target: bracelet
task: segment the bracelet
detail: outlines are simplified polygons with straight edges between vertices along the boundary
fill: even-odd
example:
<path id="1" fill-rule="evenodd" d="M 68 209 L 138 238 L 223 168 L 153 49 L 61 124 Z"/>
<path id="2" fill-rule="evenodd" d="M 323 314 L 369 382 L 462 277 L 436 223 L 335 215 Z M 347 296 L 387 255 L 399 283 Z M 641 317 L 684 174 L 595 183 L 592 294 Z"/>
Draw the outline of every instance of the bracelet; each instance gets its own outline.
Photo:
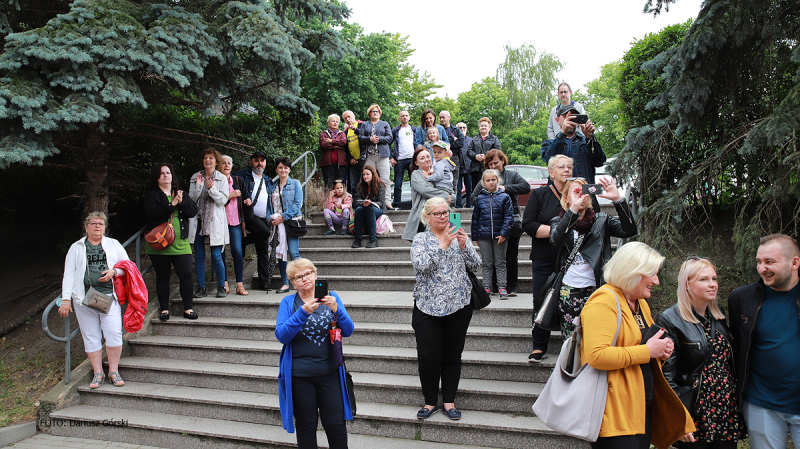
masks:
<path id="1" fill-rule="evenodd" d="M 625 201 L 625 198 L 620 198 L 620 200 L 612 202 L 614 203 L 612 204 L 619 204 Z"/>

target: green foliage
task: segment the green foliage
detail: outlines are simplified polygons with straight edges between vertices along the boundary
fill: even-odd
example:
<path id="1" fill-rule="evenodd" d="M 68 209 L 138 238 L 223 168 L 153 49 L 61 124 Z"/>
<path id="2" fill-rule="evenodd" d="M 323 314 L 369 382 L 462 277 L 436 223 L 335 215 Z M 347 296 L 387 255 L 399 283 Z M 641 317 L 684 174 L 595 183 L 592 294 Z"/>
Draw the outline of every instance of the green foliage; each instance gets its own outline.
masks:
<path id="1" fill-rule="evenodd" d="M 516 48 L 507 44 L 504 48 L 506 55 L 504 62 L 499 65 L 497 72 L 497 79 L 507 92 L 508 100 L 512 110 L 513 123 L 518 126 L 524 121 L 531 122 L 542 116 L 548 116 L 551 105 L 552 92 L 556 89 L 558 82 L 556 75 L 564 66 L 555 55 L 549 53 L 537 51 L 533 44 L 526 43 Z"/>
<path id="2" fill-rule="evenodd" d="M 509 158 L 510 164 L 520 164 L 546 166 L 546 164 L 541 158 L 541 145 L 543 141 L 547 139 L 546 129 L 548 117 L 541 117 L 533 123 L 523 122 L 520 125 L 500 136 L 504 152 Z"/>
<path id="3" fill-rule="evenodd" d="M 459 94 L 458 101 L 459 117 L 452 118 L 466 123 L 470 134 L 475 135 L 478 131 L 478 125 L 479 119 L 485 116 L 492 120 L 492 132 L 500 137 L 512 124 L 512 109 L 508 100 L 508 94 L 501 84 L 493 78 L 488 77 L 480 82 L 473 83 L 471 90 Z"/>
<path id="4" fill-rule="evenodd" d="M 623 61 L 623 89 L 620 95 L 632 129 L 627 136 L 627 143 L 617 160 L 617 168 L 630 175 L 637 170 L 647 205 L 643 218 L 646 232 L 659 244 L 675 244 L 682 228 L 701 226 L 716 210 L 734 206 L 736 213 L 733 240 L 737 250 L 736 263 L 746 274 L 752 269 L 759 236 L 774 232 L 797 234 L 800 223 L 800 201 L 798 134 L 800 127 L 800 47 L 796 41 L 800 31 L 800 4 L 775 0 L 765 2 L 712 0 L 705 3 L 701 12 L 682 37 L 678 28 L 667 29 L 657 37 L 649 36 L 647 45 L 637 42 Z M 669 2 L 658 1 L 652 11 Z"/>
<path id="5" fill-rule="evenodd" d="M 445 96 L 444 98 L 436 97 L 423 103 L 416 107 L 409 110 L 412 125 L 417 126 L 419 125 L 422 112 L 427 108 L 431 108 L 437 116 L 437 124 L 438 122 L 438 115 L 441 111 L 446 110 L 451 113 L 451 121 L 453 126 L 459 121 L 463 121 L 461 118 L 461 112 L 456 99 L 449 98 L 449 96 Z"/>
<path id="6" fill-rule="evenodd" d="M 604 151 L 609 157 L 618 153 L 624 147 L 624 140 L 627 129 L 622 120 L 622 104 L 619 98 L 620 82 L 620 62 L 616 61 L 606 64 L 602 67 L 600 77 L 587 83 L 588 94 L 582 102 L 597 130 L 596 137 Z"/>
<path id="7" fill-rule="evenodd" d="M 398 116 L 401 108 L 407 107 L 414 110 L 427 103 L 426 98 L 432 94 L 434 89 L 439 87 L 427 73 L 421 73 L 408 63 L 408 58 L 413 52 L 408 43 L 408 38 L 398 34 L 380 33 L 363 34 L 363 28 L 357 24 L 344 23 L 342 27 L 342 37 L 354 50 L 343 58 L 331 58 L 308 70 L 302 81 L 303 95 L 320 108 L 320 127 L 325 126 L 328 115 L 335 113 L 340 115 L 346 110 L 352 110 L 357 117 L 366 120 L 368 107 L 375 102 L 382 108 L 382 118 L 394 126 L 399 124 Z"/>

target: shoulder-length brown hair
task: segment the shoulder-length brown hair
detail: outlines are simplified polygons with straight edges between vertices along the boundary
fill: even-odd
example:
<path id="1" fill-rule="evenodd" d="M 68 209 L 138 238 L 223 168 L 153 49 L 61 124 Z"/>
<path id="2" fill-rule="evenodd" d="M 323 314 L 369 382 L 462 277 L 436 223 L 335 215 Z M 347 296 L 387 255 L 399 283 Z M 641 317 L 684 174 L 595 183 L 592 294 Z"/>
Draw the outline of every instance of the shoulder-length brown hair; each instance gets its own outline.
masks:
<path id="1" fill-rule="evenodd" d="M 508 157 L 499 149 L 495 148 L 496 149 L 492 149 L 486 153 L 484 161 L 484 168 L 489 170 L 489 163 L 493 161 L 496 157 L 503 161 L 503 167 L 505 168 L 509 163 Z"/>
<path id="2" fill-rule="evenodd" d="M 431 151 L 426 148 L 422 147 L 416 149 L 413 155 L 411 163 L 409 167 L 409 174 L 413 173 L 415 170 L 419 169 L 419 168 L 416 163 L 417 156 L 423 151 L 426 151 L 430 153 L 430 152 Z"/>
<path id="3" fill-rule="evenodd" d="M 378 175 L 374 167 L 369 165 L 365 165 L 362 170 L 362 174 L 361 178 L 357 187 L 362 196 L 366 197 L 370 193 L 376 194 L 379 190 L 379 184 L 383 184 L 383 182 Z M 363 171 L 368 170 L 372 173 L 372 178 L 369 184 L 365 183 L 363 176 Z"/>
<path id="4" fill-rule="evenodd" d="M 430 108 L 428 108 L 423 111 L 420 121 L 420 125 L 423 129 L 426 126 L 425 122 L 425 118 L 428 114 L 432 114 L 434 117 L 434 127 L 436 124 L 436 113 Z"/>

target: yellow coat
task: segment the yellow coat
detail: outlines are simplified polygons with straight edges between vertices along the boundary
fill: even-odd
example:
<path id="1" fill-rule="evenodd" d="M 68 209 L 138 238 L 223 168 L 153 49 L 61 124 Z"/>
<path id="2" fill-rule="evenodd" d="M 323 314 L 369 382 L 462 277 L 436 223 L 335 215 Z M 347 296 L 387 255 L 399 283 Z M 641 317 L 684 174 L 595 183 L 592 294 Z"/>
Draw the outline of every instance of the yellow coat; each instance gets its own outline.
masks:
<path id="1" fill-rule="evenodd" d="M 621 289 L 606 283 L 589 298 L 580 316 L 584 332 L 581 350 L 581 361 L 595 368 L 608 371 L 608 394 L 599 437 L 645 434 L 646 405 L 643 376 L 639 365 L 649 361 L 654 379 L 653 398 L 651 402 L 652 424 L 651 443 L 660 449 L 665 449 L 685 434 L 696 430 L 690 415 L 664 378 L 659 360 L 651 360 L 647 346 L 641 343 L 641 332 L 635 321 Z M 619 334 L 616 346 L 611 346 L 616 331 L 617 313 L 615 296 L 612 292 L 616 292 L 622 314 Z M 639 299 L 639 306 L 648 326 L 654 323 L 646 300 Z"/>

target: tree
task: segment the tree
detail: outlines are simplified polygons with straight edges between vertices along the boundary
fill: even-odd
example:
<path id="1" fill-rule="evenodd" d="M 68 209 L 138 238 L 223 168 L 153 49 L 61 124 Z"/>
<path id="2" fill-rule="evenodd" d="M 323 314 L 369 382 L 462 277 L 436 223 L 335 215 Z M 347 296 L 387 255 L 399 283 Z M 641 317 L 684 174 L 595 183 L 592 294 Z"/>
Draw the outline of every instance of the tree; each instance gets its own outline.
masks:
<path id="1" fill-rule="evenodd" d="M 373 102 L 380 105 L 383 113 L 382 119 L 399 125 L 398 116 L 400 108 L 416 108 L 425 103 L 427 97 L 438 87 L 426 72 L 420 73 L 407 61 L 412 52 L 406 38 L 398 34 L 380 33 L 363 34 L 363 28 L 357 24 L 344 23 L 342 27 L 342 38 L 356 50 L 343 58 L 331 58 L 309 69 L 302 82 L 304 96 L 320 107 L 322 127 L 329 114 L 336 113 L 341 115 L 343 111 L 350 109 L 359 117 L 366 120 L 366 111 Z"/>
<path id="2" fill-rule="evenodd" d="M 596 128 L 596 136 L 598 141 L 606 154 L 610 156 L 617 154 L 624 147 L 624 140 L 627 130 L 622 120 L 622 105 L 619 98 L 620 78 L 620 61 L 616 61 L 603 65 L 600 77 L 587 83 L 588 96 L 583 104 Z"/>
<path id="3" fill-rule="evenodd" d="M 317 108 L 301 94 L 300 82 L 303 68 L 322 57 L 344 58 L 347 50 L 331 24 L 341 22 L 350 12 L 337 2 L 317 0 L 190 1 L 76 0 L 66 13 L 50 19 L 44 26 L 6 35 L 5 51 L 0 58 L 0 167 L 15 163 L 42 164 L 45 158 L 62 150 L 74 151 L 85 168 L 87 184 L 83 198 L 84 210 L 108 210 L 108 169 L 111 159 L 124 156 L 131 127 L 139 134 L 149 134 L 158 124 L 139 125 L 129 121 L 136 111 L 156 105 L 178 109 L 193 110 L 208 116 L 222 113 L 233 117 L 242 106 L 263 104 L 297 115 L 313 117 Z M 237 147 L 237 142 L 222 143 L 219 138 L 206 135 L 189 138 L 207 145 Z M 174 129 L 172 139 L 181 140 L 187 136 Z"/>
<path id="4" fill-rule="evenodd" d="M 548 115 L 551 105 L 552 92 L 556 89 L 558 82 L 556 74 L 562 69 L 563 65 L 554 54 L 537 51 L 533 44 L 526 43 L 517 48 L 512 47 L 507 43 L 504 48 L 506 53 L 505 61 L 497 68 L 497 80 L 507 92 L 508 100 L 512 110 L 513 123 L 517 125 L 524 121 L 532 122 L 543 115 Z"/>
<path id="5" fill-rule="evenodd" d="M 499 136 L 512 125 L 512 109 L 509 104 L 507 91 L 493 78 L 488 77 L 480 82 L 473 83 L 470 90 L 459 94 L 457 103 L 460 115 L 459 120 L 466 123 L 471 133 L 477 133 L 479 119 L 485 116 L 491 118 L 493 125 L 492 132 Z"/>
<path id="6" fill-rule="evenodd" d="M 798 148 L 800 125 L 800 48 L 796 41 L 800 33 L 800 3 L 774 0 L 764 2 L 711 0 L 706 3 L 680 42 L 659 52 L 641 67 L 652 75 L 650 82 L 653 88 L 643 100 L 648 112 L 658 111 L 659 118 L 634 117 L 633 123 L 645 122 L 629 132 L 626 145 L 617 160 L 620 169 L 636 163 L 644 179 L 660 179 L 655 188 L 664 188 L 659 197 L 653 197 L 646 212 L 650 234 L 676 236 L 682 225 L 703 223 L 719 207 L 735 207 L 737 212 L 734 233 L 738 264 L 742 269 L 751 268 L 759 236 L 774 232 L 797 233 L 800 227 L 800 187 L 797 175 L 800 170 L 800 152 Z M 656 14 L 673 0 L 657 0 L 646 5 Z M 675 161 L 675 147 L 687 158 Z M 657 191 L 644 184 L 643 189 L 654 195 Z M 663 174 L 665 165 L 672 171 Z M 660 87 L 654 79 L 664 80 Z"/>
<path id="7" fill-rule="evenodd" d="M 533 123 L 524 122 L 500 136 L 504 152 L 508 157 L 511 164 L 535 165 L 544 166 L 547 164 L 541 159 L 541 145 L 543 141 L 547 139 L 546 128 L 549 117 L 543 116 Z"/>

